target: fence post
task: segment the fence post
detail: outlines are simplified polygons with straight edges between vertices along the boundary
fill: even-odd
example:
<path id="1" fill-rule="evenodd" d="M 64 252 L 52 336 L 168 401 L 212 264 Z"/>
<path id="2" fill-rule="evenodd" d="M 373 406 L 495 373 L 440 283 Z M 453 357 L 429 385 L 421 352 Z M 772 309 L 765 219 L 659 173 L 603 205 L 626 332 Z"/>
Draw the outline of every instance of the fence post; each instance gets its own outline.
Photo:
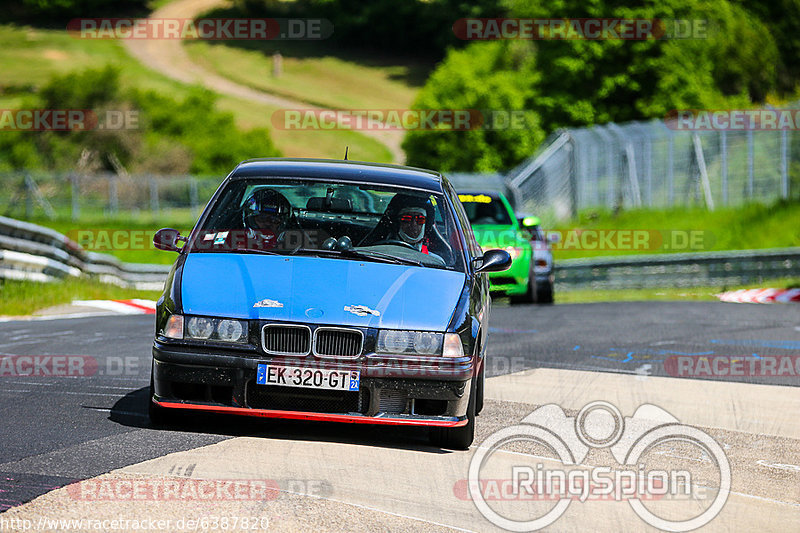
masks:
<path id="1" fill-rule="evenodd" d="M 70 174 L 71 190 L 71 217 L 73 221 L 77 221 L 79 219 L 80 215 L 79 197 L 80 191 L 79 175 L 76 173 Z"/>
<path id="2" fill-rule="evenodd" d="M 668 161 L 667 170 L 668 204 L 668 208 L 674 206 L 674 133 L 670 130 L 668 133 L 668 152 L 667 157 Z"/>
<path id="3" fill-rule="evenodd" d="M 747 156 L 748 160 L 747 162 L 748 170 L 747 193 L 748 200 L 752 200 L 754 192 L 754 136 L 752 130 L 747 130 Z"/>
<path id="4" fill-rule="evenodd" d="M 117 213 L 118 209 L 118 184 L 116 175 L 112 175 L 108 177 L 109 181 L 109 200 L 108 209 L 110 213 Z"/>
<path id="5" fill-rule="evenodd" d="M 786 200 L 789 196 L 788 162 L 788 133 L 785 129 L 781 131 L 780 152 L 781 190 L 781 197 Z"/>
<path id="6" fill-rule="evenodd" d="M 193 217 L 197 217 L 198 203 L 198 191 L 197 180 L 193 177 L 189 177 L 190 194 L 190 198 L 191 210 Z"/>
<path id="7" fill-rule="evenodd" d="M 151 177 L 149 181 L 150 187 L 150 199 L 151 209 L 154 213 L 159 211 L 159 207 L 158 184 L 155 178 Z"/>
<path id="8" fill-rule="evenodd" d="M 570 215 L 572 219 L 576 219 L 578 214 L 577 170 L 578 171 L 576 164 L 576 146 L 574 138 L 570 135 L 568 135 L 568 141 L 565 145 L 565 149 L 569 149 L 570 170 L 568 176 L 570 191 Z"/>
<path id="9" fill-rule="evenodd" d="M 727 143 L 727 131 L 723 130 L 720 134 L 720 154 L 721 176 L 721 189 L 722 205 L 728 205 L 728 186 Z"/>
<path id="10" fill-rule="evenodd" d="M 634 207 L 641 207 L 642 203 L 641 198 L 641 194 L 636 164 L 634 148 L 632 144 L 629 140 L 625 147 L 625 152 L 627 161 L 629 184 L 631 188 L 631 194 Z"/>
<path id="11" fill-rule="evenodd" d="M 31 178 L 29 173 L 26 172 L 24 178 L 25 202 L 25 209 L 26 219 L 31 219 L 33 212 L 33 197 L 34 195 L 32 178 Z"/>
<path id="12" fill-rule="evenodd" d="M 714 211 L 714 204 L 710 185 L 710 181 L 707 172 L 701 140 L 698 134 L 694 132 L 693 139 L 693 143 L 698 170 L 700 174 L 700 182 L 702 186 L 706 204 L 709 211 Z"/>

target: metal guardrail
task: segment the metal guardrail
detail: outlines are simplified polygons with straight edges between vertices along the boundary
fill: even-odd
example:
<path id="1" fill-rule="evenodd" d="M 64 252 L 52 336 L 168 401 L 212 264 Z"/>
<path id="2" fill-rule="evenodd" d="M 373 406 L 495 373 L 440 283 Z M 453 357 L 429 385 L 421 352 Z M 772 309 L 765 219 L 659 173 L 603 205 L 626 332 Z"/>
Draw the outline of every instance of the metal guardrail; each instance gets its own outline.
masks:
<path id="1" fill-rule="evenodd" d="M 621 289 L 739 285 L 783 277 L 800 276 L 800 248 L 760 250 L 602 257 L 556 261 L 555 274 L 556 289 L 563 291 L 579 289 Z M 160 290 L 170 269 L 169 265 L 123 263 L 113 256 L 84 251 L 78 244 L 52 229 L 0 216 L 0 278 L 47 282 L 69 277 L 92 276 L 103 282 L 144 290 Z"/>
<path id="2" fill-rule="evenodd" d="M 54 230 L 26 222 L 0 216 L 0 278 L 7 279 L 49 282 L 70 277 L 79 277 L 85 275 L 96 277 L 102 282 L 143 290 L 162 290 L 166 276 L 170 269 L 170 265 L 161 265 L 125 263 L 112 256 L 85 251 L 75 242 Z"/>
<path id="3" fill-rule="evenodd" d="M 626 289 L 711 286 L 720 287 L 746 284 L 783 277 L 800 276 L 800 248 L 775 249 L 629 256 L 588 258 L 556 261 L 555 278 L 556 290 L 597 289 Z"/>

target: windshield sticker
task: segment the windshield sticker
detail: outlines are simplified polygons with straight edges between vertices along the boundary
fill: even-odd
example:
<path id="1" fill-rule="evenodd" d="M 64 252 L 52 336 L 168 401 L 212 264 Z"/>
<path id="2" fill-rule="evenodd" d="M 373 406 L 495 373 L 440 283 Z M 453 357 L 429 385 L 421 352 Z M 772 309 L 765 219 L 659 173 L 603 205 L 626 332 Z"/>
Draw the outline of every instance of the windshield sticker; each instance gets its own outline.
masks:
<path id="1" fill-rule="evenodd" d="M 492 202 L 492 198 L 489 196 L 483 194 L 477 195 L 463 194 L 459 194 L 459 200 L 463 203 L 487 203 L 487 204 Z"/>
<path id="2" fill-rule="evenodd" d="M 223 244 L 228 236 L 228 232 L 227 231 L 223 232 L 218 232 L 214 241 L 214 244 Z"/>

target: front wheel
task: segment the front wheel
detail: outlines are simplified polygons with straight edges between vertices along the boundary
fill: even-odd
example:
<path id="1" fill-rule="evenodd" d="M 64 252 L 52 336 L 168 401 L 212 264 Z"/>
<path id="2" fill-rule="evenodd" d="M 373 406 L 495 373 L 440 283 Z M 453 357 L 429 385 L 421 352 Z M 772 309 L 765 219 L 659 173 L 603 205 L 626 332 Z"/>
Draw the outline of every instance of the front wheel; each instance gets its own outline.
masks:
<path id="1" fill-rule="evenodd" d="M 453 428 L 431 428 L 430 437 L 432 444 L 441 448 L 460 450 L 468 450 L 474 439 L 476 408 L 476 401 L 477 391 L 475 387 L 477 380 L 473 380 L 467 412 L 468 423 L 464 426 Z"/>
<path id="2" fill-rule="evenodd" d="M 552 304 L 554 301 L 554 297 L 553 282 L 548 282 L 541 285 L 537 288 L 537 295 L 536 299 L 537 303 L 546 304 Z"/>
<path id="3" fill-rule="evenodd" d="M 538 303 L 538 299 L 537 285 L 533 271 L 530 271 L 525 293 L 511 297 L 511 303 L 524 303 L 528 304 L 533 303 Z"/>

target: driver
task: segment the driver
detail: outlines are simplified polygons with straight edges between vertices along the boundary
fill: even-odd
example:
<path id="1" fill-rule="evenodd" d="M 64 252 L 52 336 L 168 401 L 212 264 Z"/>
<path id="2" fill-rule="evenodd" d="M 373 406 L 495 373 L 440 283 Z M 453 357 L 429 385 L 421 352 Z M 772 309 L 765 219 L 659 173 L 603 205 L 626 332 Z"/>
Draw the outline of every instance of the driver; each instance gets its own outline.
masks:
<path id="1" fill-rule="evenodd" d="M 418 251 L 440 260 L 444 263 L 443 258 L 437 254 L 430 252 L 428 248 L 428 225 L 434 223 L 429 219 L 429 210 L 426 203 L 421 205 L 406 205 L 398 210 L 393 221 L 394 231 L 398 239 Z M 413 202 L 419 204 L 422 202 Z"/>
<path id="2" fill-rule="evenodd" d="M 397 213 L 396 229 L 399 239 L 414 247 L 415 249 L 424 253 L 428 253 L 427 247 L 423 240 L 426 234 L 427 212 L 425 208 L 419 207 L 404 207 Z"/>
<path id="3" fill-rule="evenodd" d="M 252 193 L 243 204 L 243 222 L 247 232 L 248 240 L 253 247 L 264 249 L 272 249 L 284 242 L 286 230 L 289 224 L 291 213 L 291 206 L 286 198 L 281 194 L 271 189 L 258 189 Z"/>

